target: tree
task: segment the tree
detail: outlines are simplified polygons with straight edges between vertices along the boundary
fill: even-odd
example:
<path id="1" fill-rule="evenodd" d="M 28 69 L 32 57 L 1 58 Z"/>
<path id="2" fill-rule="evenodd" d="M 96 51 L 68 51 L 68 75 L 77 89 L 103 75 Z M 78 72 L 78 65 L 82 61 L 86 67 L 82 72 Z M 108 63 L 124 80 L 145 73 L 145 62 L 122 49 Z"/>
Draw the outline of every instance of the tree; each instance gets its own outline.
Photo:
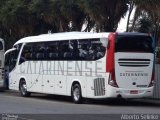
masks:
<path id="1" fill-rule="evenodd" d="M 154 25 L 151 18 L 147 15 L 149 14 L 143 13 L 139 19 L 135 21 L 135 25 L 133 31 L 144 33 L 151 33 L 154 28 Z"/>
<path id="2" fill-rule="evenodd" d="M 10 45 L 6 45 L 6 48 L 14 43 L 19 39 L 23 37 L 33 35 L 34 33 L 34 29 L 36 25 L 37 21 L 37 18 L 32 14 L 28 11 L 28 4 L 31 2 L 27 1 L 27 2 L 24 0 L 25 1 L 19 0 L 6 0 L 3 4 L 3 5 L 0 9 L 0 19 L 1 27 L 2 29 L 0 30 L 2 34 L 1 35 L 0 37 L 3 37 L 6 43 Z"/>
<path id="3" fill-rule="evenodd" d="M 96 24 L 97 31 L 106 31 L 104 32 L 111 31 L 109 32 L 114 31 L 117 29 L 118 23 L 122 17 L 124 17 L 128 9 L 127 3 L 129 2 L 126 0 L 94 0 L 81 0 L 81 6 L 85 13 L 89 16 L 92 21 L 95 21 L 95 26 Z"/>
<path id="4" fill-rule="evenodd" d="M 135 0 L 136 9 L 132 25 L 131 30 L 132 32 L 133 30 L 135 25 L 135 21 L 139 19 L 144 12 L 148 15 L 147 16 L 151 18 L 152 22 L 154 25 L 153 30 L 155 34 L 156 38 L 157 41 L 159 36 L 160 22 L 160 11 L 159 13 L 160 9 L 160 1 L 156 0 Z"/>
<path id="5" fill-rule="evenodd" d="M 4 42 L 10 41 L 8 43 L 12 44 L 19 39 L 24 37 L 27 36 L 36 35 L 46 33 L 50 30 L 55 33 L 55 32 L 76 31 L 81 31 L 84 24 L 87 26 L 84 30 L 85 31 L 91 31 L 91 29 L 95 28 L 97 32 L 110 31 L 108 32 L 116 31 L 118 24 L 118 23 L 122 17 L 124 17 L 128 9 L 128 0 L 6 0 L 4 1 L 0 0 L 0 37 L 2 37 L 8 40 Z"/>
<path id="6" fill-rule="evenodd" d="M 131 15 L 132 12 L 135 5 L 134 1 L 133 0 L 129 0 L 128 4 L 129 8 L 128 13 L 129 11 L 128 16 L 126 30 L 126 32 L 129 32 L 129 23 Z"/>

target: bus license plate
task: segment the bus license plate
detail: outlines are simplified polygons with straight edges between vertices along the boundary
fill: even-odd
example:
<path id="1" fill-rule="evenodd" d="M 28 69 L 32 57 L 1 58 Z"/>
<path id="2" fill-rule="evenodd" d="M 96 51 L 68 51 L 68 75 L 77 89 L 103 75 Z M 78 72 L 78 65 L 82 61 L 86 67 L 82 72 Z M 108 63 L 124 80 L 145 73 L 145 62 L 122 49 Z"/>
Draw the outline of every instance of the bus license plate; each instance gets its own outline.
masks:
<path id="1" fill-rule="evenodd" d="M 130 90 L 130 94 L 138 94 L 138 90 Z"/>

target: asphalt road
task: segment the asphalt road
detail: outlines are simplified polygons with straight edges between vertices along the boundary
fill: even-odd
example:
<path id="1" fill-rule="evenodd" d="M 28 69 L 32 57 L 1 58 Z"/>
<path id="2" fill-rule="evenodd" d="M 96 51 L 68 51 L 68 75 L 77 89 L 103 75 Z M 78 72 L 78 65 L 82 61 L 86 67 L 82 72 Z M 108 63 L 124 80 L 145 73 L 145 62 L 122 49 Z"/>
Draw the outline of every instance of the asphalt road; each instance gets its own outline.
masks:
<path id="1" fill-rule="evenodd" d="M 156 119 L 154 120 L 158 120 L 157 119 L 157 115 L 160 120 L 160 102 L 149 101 L 143 100 L 92 100 L 88 100 L 83 104 L 75 104 L 71 101 L 69 97 L 38 94 L 32 94 L 31 97 L 26 98 L 22 97 L 21 97 L 19 93 L 14 91 L 6 91 L 4 92 L 0 92 L 0 112 L 1 116 L 0 119 L 6 117 L 4 116 L 11 117 L 18 117 L 18 120 L 20 119 L 25 120 L 57 120 L 59 119 L 64 120 L 68 119 L 75 120 L 103 120 L 103 119 L 107 120 L 107 118 L 113 120 L 120 120 L 125 119 L 125 117 L 130 117 L 135 119 L 137 119 L 133 117 L 137 117 L 144 120 L 144 118 L 148 115 L 156 115 L 156 116 L 147 116 L 150 117 L 156 117 Z M 126 116 L 124 117 L 124 115 L 132 115 L 130 116 Z M 138 116 L 133 116 L 133 115 L 137 115 Z"/>

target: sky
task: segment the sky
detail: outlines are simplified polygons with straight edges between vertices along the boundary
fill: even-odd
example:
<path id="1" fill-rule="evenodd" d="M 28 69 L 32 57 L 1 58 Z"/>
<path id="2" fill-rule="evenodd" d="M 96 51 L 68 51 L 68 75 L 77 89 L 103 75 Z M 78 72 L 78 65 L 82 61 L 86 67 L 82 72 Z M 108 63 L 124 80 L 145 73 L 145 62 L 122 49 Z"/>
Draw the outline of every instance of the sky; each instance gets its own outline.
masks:
<path id="1" fill-rule="evenodd" d="M 125 32 L 126 31 L 127 21 L 127 17 L 124 18 L 123 17 L 118 25 L 117 32 Z"/>
<path id="2" fill-rule="evenodd" d="M 125 17 L 123 18 L 121 18 L 120 23 L 118 25 L 117 32 L 125 32 L 126 31 L 127 21 L 128 16 L 128 12 L 127 12 Z M 132 19 L 134 15 L 135 9 L 133 9 L 131 16 L 130 20 L 131 19 Z"/>

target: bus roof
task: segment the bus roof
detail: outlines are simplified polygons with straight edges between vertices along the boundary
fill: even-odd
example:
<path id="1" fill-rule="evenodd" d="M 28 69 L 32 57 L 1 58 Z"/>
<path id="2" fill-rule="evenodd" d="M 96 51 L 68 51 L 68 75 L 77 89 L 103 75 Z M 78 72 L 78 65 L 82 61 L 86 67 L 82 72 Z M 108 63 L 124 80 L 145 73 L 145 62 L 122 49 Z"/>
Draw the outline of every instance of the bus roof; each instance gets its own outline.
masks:
<path id="1" fill-rule="evenodd" d="M 64 40 L 68 40 L 77 39 L 81 40 L 79 39 L 94 38 L 108 38 L 108 36 L 111 32 L 98 33 L 86 32 L 62 32 L 62 33 L 46 34 L 44 34 L 36 36 L 32 36 L 23 38 L 16 42 L 14 45 L 21 43 L 36 42 L 49 41 Z M 123 35 L 121 36 L 126 35 L 128 36 L 133 35 L 148 36 L 148 34 L 140 33 L 135 33 L 126 32 L 122 33 L 118 33 L 118 35 Z"/>
<path id="2" fill-rule="evenodd" d="M 118 33 L 119 36 L 127 36 L 125 35 L 130 36 L 149 36 L 149 34 L 145 33 L 132 32 L 125 32 L 121 33 Z"/>
<path id="3" fill-rule="evenodd" d="M 48 41 L 64 40 L 78 39 L 93 38 L 108 38 L 109 33 L 99 33 L 83 32 L 65 32 L 61 33 L 47 34 L 44 34 L 36 36 L 32 36 L 23 38 L 16 42 L 14 45 L 21 43 L 35 42 Z"/>

